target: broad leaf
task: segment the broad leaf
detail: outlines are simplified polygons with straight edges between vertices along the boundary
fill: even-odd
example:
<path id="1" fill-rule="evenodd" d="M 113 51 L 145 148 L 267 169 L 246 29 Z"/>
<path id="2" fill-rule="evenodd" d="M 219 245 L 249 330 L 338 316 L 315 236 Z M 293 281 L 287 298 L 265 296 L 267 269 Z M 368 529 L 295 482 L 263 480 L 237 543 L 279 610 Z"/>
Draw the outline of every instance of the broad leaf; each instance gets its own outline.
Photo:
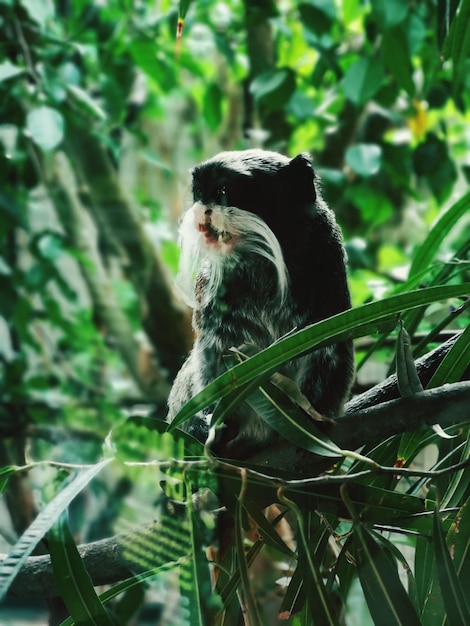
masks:
<path id="1" fill-rule="evenodd" d="M 26 125 L 33 141 L 45 152 L 49 152 L 55 149 L 62 141 L 64 137 L 64 120 L 62 114 L 57 110 L 47 106 L 42 106 L 32 110 L 27 114 L 26 121 Z"/>

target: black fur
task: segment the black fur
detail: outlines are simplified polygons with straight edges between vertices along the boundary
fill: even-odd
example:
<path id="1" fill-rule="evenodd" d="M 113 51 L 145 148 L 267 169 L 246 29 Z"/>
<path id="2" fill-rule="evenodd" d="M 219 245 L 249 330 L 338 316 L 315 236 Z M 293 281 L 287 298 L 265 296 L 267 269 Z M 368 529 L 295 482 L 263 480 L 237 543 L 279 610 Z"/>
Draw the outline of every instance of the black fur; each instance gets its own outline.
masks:
<path id="1" fill-rule="evenodd" d="M 222 256 L 222 280 L 214 296 L 207 300 L 204 296 L 207 280 L 204 268 L 200 272 L 196 287 L 196 300 L 193 319 L 196 335 L 194 348 L 175 380 L 169 401 L 170 420 L 188 399 L 227 369 L 222 358 L 231 347 L 247 343 L 265 347 L 295 328 L 300 328 L 350 308 L 350 299 L 346 276 L 345 255 L 340 231 L 333 214 L 322 200 L 309 155 L 302 154 L 291 160 L 277 153 L 258 150 L 222 153 L 196 167 L 193 173 L 193 194 L 195 203 L 210 213 L 213 206 L 222 213 L 233 207 L 251 212 L 263 219 L 275 235 L 281 247 L 288 274 L 287 291 L 284 298 L 280 297 L 279 277 L 274 264 L 244 246 L 243 231 L 235 241 L 233 251 Z M 348 341 L 316 351 L 289 364 L 282 372 L 294 379 L 317 411 L 332 418 L 340 414 L 349 392 L 354 370 L 352 342 Z M 230 417 L 215 444 L 215 451 L 222 455 L 238 458 L 246 457 L 253 448 L 267 446 L 275 435 L 247 406 L 242 406 Z M 188 431 L 203 440 L 207 437 L 207 415 L 197 415 L 185 426 Z"/>

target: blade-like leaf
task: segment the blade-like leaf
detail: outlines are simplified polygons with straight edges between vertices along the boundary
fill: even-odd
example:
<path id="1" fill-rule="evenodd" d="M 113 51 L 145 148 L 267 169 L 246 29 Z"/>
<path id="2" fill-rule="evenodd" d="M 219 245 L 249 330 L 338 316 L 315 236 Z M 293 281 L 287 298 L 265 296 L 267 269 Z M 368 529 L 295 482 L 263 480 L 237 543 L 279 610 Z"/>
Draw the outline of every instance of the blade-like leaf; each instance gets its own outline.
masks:
<path id="1" fill-rule="evenodd" d="M 88 624 L 92 626 L 113 626 L 113 622 L 97 595 L 92 582 L 81 558 L 69 528 L 65 514 L 63 512 L 56 523 L 51 527 L 48 537 L 53 570 L 57 585 L 67 608 L 76 624 Z"/>
<path id="2" fill-rule="evenodd" d="M 203 549 L 205 543 L 202 537 L 201 528 L 202 520 L 198 518 L 193 506 L 192 495 L 192 486 L 190 481 L 186 479 L 187 506 L 191 548 L 190 571 L 191 580 L 182 586 L 182 594 L 189 598 L 188 625 L 193 626 L 204 626 L 208 623 L 212 623 L 215 612 L 221 608 L 220 598 L 213 592 L 208 561 Z M 184 569 L 181 574 L 184 575 Z"/>
<path id="3" fill-rule="evenodd" d="M 414 563 L 416 586 L 417 584 L 417 592 L 420 611 L 423 611 L 426 600 L 428 599 L 433 580 L 434 554 L 433 544 L 428 537 L 421 537 L 416 541 L 415 558 Z"/>
<path id="4" fill-rule="evenodd" d="M 463 586 L 467 585 L 470 578 L 470 499 L 467 500 L 456 516 L 455 520 L 450 529 L 447 538 L 447 543 L 452 553 L 456 571 Z"/>
<path id="5" fill-rule="evenodd" d="M 418 375 L 411 348 L 411 339 L 404 326 L 402 320 L 398 320 L 400 328 L 397 342 L 396 361 L 397 381 L 399 392 L 402 397 L 407 397 L 423 391 L 422 385 Z"/>
<path id="6" fill-rule="evenodd" d="M 300 610 L 305 601 L 305 594 L 304 585 L 302 577 L 302 570 L 298 565 L 289 584 L 279 610 L 279 620 L 285 620 L 290 618 L 292 614 Z"/>
<path id="7" fill-rule="evenodd" d="M 327 590 L 321 573 L 317 555 L 316 555 L 308 538 L 303 514 L 299 507 L 289 500 L 281 498 L 291 508 L 297 519 L 298 523 L 298 559 L 307 601 L 311 614 L 315 616 L 315 626 L 340 626 L 337 614 L 330 595 Z"/>
<path id="8" fill-rule="evenodd" d="M 452 477 L 446 490 L 441 502 L 441 507 L 451 507 L 460 506 L 463 501 L 468 497 L 470 480 L 470 472 L 468 468 L 465 468 L 453 473 Z M 469 431 L 460 456 L 460 460 L 463 461 L 470 457 L 470 429 Z"/>
<path id="9" fill-rule="evenodd" d="M 352 547 L 358 568 L 359 577 L 369 610 L 376 624 L 383 626 L 422 626 L 414 607 L 401 582 L 395 565 L 383 549 L 376 541 L 368 528 L 361 524 L 357 524 L 354 528 L 354 533 Z"/>
<path id="10" fill-rule="evenodd" d="M 424 242 L 419 247 L 413 259 L 409 274 L 410 278 L 418 272 L 428 267 L 435 256 L 442 242 L 459 219 L 468 213 L 470 209 L 470 192 L 468 192 L 446 211 L 442 213 L 433 225 Z"/>
<path id="11" fill-rule="evenodd" d="M 467 327 L 458 338 L 452 347 L 441 362 L 428 383 L 427 388 L 431 388 L 440 386 L 446 383 L 458 382 L 470 363 L 470 324 Z"/>
<path id="12" fill-rule="evenodd" d="M 470 611 L 466 601 L 464 591 L 448 549 L 441 526 L 440 517 L 437 507 L 434 514 L 433 537 L 438 578 L 448 621 L 450 626 L 465 626 L 470 624 Z"/>
<path id="13" fill-rule="evenodd" d="M 460 285 L 450 285 L 431 287 L 389 297 L 339 314 L 311 325 L 275 343 L 246 361 L 237 365 L 217 378 L 183 406 L 170 425 L 170 430 L 182 424 L 200 410 L 223 397 L 235 389 L 259 376 L 274 372 L 283 364 L 316 348 L 353 337 L 359 337 L 375 331 L 384 321 L 389 320 L 402 311 L 424 306 L 436 301 L 462 296 L 470 293 L 470 283 Z"/>
<path id="14" fill-rule="evenodd" d="M 280 536 L 276 529 L 272 524 L 265 516 L 257 503 L 249 500 L 245 501 L 245 507 L 250 516 L 256 524 L 263 542 L 278 550 L 289 557 L 294 558 L 295 556 L 291 549 L 287 545 Z"/>
<path id="15" fill-rule="evenodd" d="M 269 382 L 265 382 L 258 391 L 252 394 L 247 402 L 266 422 L 284 438 L 294 444 L 320 456 L 337 457 L 341 455 L 340 449 L 326 436 L 318 429 L 311 419 L 299 408 L 275 385 Z"/>
<path id="16" fill-rule="evenodd" d="M 185 564 L 189 557 L 184 557 L 174 562 L 167 563 L 159 567 L 153 568 L 141 574 L 137 574 L 132 577 L 121 582 L 99 595 L 101 602 L 105 603 L 113 599 L 119 595 L 136 587 L 145 585 L 147 580 L 150 580 L 157 577 L 163 573 L 180 567 Z M 64 620 L 60 626 L 74 626 L 75 620 L 71 617 Z"/>
<path id="17" fill-rule="evenodd" d="M 114 459 L 108 458 L 82 471 L 42 510 L 28 529 L 22 535 L 3 562 L 0 568 L 0 602 L 2 601 L 8 589 L 22 565 L 44 535 L 51 527 L 60 514 L 64 511 L 76 496 L 105 466 Z"/>
<path id="18" fill-rule="evenodd" d="M 0 471 L 0 493 L 2 493 L 10 477 L 22 469 L 21 467 L 9 465 L 1 468 Z"/>

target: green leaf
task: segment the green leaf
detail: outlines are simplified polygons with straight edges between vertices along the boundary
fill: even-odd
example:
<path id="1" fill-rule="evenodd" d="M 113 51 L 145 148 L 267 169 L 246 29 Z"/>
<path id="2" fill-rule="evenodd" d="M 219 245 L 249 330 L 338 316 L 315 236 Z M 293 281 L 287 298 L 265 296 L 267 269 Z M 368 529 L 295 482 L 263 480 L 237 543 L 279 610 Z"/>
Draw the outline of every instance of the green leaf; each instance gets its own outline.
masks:
<path id="1" fill-rule="evenodd" d="M 438 0 L 437 13 L 438 39 L 438 45 L 442 52 L 444 58 L 448 58 L 450 54 L 450 40 L 448 37 L 455 15 L 460 3 L 460 0 Z"/>
<path id="2" fill-rule="evenodd" d="M 411 98 L 415 94 L 415 88 L 412 73 L 412 69 L 406 35 L 402 28 L 395 28 L 384 33 L 382 47 L 383 58 L 385 66 L 389 69 L 400 87 L 406 91 Z"/>
<path id="3" fill-rule="evenodd" d="M 204 95 L 203 106 L 203 115 L 206 123 L 210 130 L 214 131 L 219 128 L 222 118 L 222 107 L 223 93 L 220 87 L 217 83 L 211 83 L 207 88 Z"/>
<path id="4" fill-rule="evenodd" d="M 69 95 L 75 104 L 85 116 L 88 116 L 96 120 L 101 121 L 106 120 L 106 115 L 104 111 L 86 91 L 77 85 L 71 84 L 67 84 L 66 88 Z"/>
<path id="5" fill-rule="evenodd" d="M 205 542 L 201 532 L 202 519 L 198 518 L 194 509 L 192 498 L 192 483 L 187 479 L 185 483 L 186 487 L 187 500 L 186 500 L 188 515 L 191 550 L 190 568 L 191 584 L 182 587 L 182 593 L 188 597 L 190 602 L 188 613 L 190 617 L 189 622 L 190 626 L 204 626 L 213 622 L 215 613 L 222 606 L 218 595 L 213 592 L 209 564 L 204 551 Z"/>
<path id="6" fill-rule="evenodd" d="M 0 63 L 0 82 L 5 81 L 13 77 L 25 72 L 25 69 L 14 64 L 8 59 Z"/>
<path id="7" fill-rule="evenodd" d="M 380 88 L 384 77 L 384 72 L 382 64 L 378 58 L 370 58 L 360 57 L 348 70 L 343 80 L 343 86 L 346 97 L 358 106 L 362 105 L 373 97 Z"/>
<path id="8" fill-rule="evenodd" d="M 257 526 L 263 542 L 272 547 L 278 550 L 289 558 L 295 557 L 293 552 L 282 539 L 275 527 L 266 517 L 257 502 L 249 500 L 245 500 L 244 505 L 246 510 Z"/>
<path id="9" fill-rule="evenodd" d="M 459 579 L 462 585 L 466 585 L 470 579 L 470 499 L 467 499 L 465 503 L 457 514 L 448 533 L 447 541 Z"/>
<path id="10" fill-rule="evenodd" d="M 347 149 L 345 156 L 346 163 L 358 174 L 361 176 L 368 177 L 377 173 L 380 169 L 382 157 L 382 150 L 380 146 L 375 144 L 367 144 L 357 144 L 352 146 Z"/>
<path id="11" fill-rule="evenodd" d="M 354 528 L 353 543 L 353 555 L 356 559 L 360 581 L 372 617 L 375 623 L 381 626 L 422 626 L 414 607 L 400 580 L 395 564 L 380 545 L 376 541 L 368 528 L 361 524 L 357 524 Z"/>
<path id="12" fill-rule="evenodd" d="M 26 126 L 33 141 L 45 152 L 49 152 L 55 149 L 62 141 L 64 137 L 64 120 L 60 112 L 48 106 L 41 106 L 29 112 L 26 118 Z"/>
<path id="13" fill-rule="evenodd" d="M 313 420 L 309 417 L 286 396 L 277 386 L 270 382 L 266 382 L 248 398 L 247 403 L 275 430 L 284 438 L 294 444 L 320 456 L 333 457 L 338 457 L 341 453 L 339 448 L 314 425 Z"/>
<path id="14" fill-rule="evenodd" d="M 2 493 L 6 486 L 10 477 L 18 472 L 22 468 L 15 466 L 10 465 L 0 468 L 0 493 Z"/>
<path id="15" fill-rule="evenodd" d="M 291 501 L 286 498 L 285 503 L 290 506 L 297 519 L 298 525 L 298 560 L 306 596 L 307 603 L 310 608 L 311 614 L 315 616 L 315 626 L 339 626 L 340 623 L 331 597 L 326 588 L 320 568 L 320 563 L 307 534 L 307 530 L 303 513 L 300 508 Z M 280 500 L 284 501 L 284 497 Z"/>
<path id="16" fill-rule="evenodd" d="M 378 329 L 383 322 L 391 319 L 400 312 L 429 304 L 433 302 L 470 293 L 470 283 L 460 285 L 450 285 L 431 287 L 392 296 L 339 314 L 311 325 L 276 342 L 244 362 L 237 365 L 217 378 L 183 406 L 169 426 L 169 431 L 183 423 L 202 409 L 217 401 L 239 387 L 259 376 L 273 373 L 283 364 L 316 348 L 332 344 L 350 337 L 364 336 Z"/>
<path id="17" fill-rule="evenodd" d="M 318 36 L 320 36 L 329 31 L 333 22 L 336 18 L 336 8 L 333 0 L 310 0 L 310 2 L 299 4 L 299 10 L 302 23 L 305 26 Z"/>
<path id="18" fill-rule="evenodd" d="M 464 62 L 470 51 L 470 31 L 469 27 L 470 13 L 470 0 L 461 0 L 457 13 L 453 19 L 451 24 L 449 33 L 444 43 L 443 50 L 444 58 L 452 57 L 454 68 L 454 74 Z"/>
<path id="19" fill-rule="evenodd" d="M 295 91 L 296 84 L 294 72 L 289 68 L 279 68 L 261 73 L 254 79 L 250 86 L 250 90 L 257 102 L 262 104 L 267 110 L 272 111 L 283 107 Z"/>
<path id="20" fill-rule="evenodd" d="M 433 545 L 428 537 L 418 537 L 416 543 L 414 564 L 415 576 L 419 606 L 422 613 L 425 604 L 429 597 L 435 573 L 434 562 L 434 550 Z"/>
<path id="21" fill-rule="evenodd" d="M 439 510 L 436 508 L 434 513 L 433 536 L 438 577 L 448 621 L 450 626 L 465 626 L 470 624 L 470 612 L 465 598 L 465 594 L 461 583 L 459 579 L 451 557 L 445 541 L 440 522 Z"/>
<path id="22" fill-rule="evenodd" d="M 438 218 L 433 225 L 425 240 L 415 253 L 413 259 L 409 274 L 410 277 L 427 268 L 435 256 L 441 245 L 443 240 L 449 233 L 455 224 L 470 211 L 470 192 L 468 192 L 456 202 L 446 211 L 440 214 Z"/>
<path id="23" fill-rule="evenodd" d="M 304 605 L 305 601 L 305 589 L 302 574 L 302 570 L 298 564 L 293 574 L 285 594 L 282 600 L 279 610 L 279 619 L 281 620 L 288 619 Z"/>
<path id="24" fill-rule="evenodd" d="M 44 535 L 51 527 L 60 514 L 67 508 L 70 503 L 83 489 L 105 466 L 111 462 L 113 458 L 108 458 L 82 471 L 50 502 L 44 508 L 38 515 L 28 529 L 24 532 L 0 566 L 0 603 L 5 596 L 7 591 L 22 565 Z"/>
<path id="25" fill-rule="evenodd" d="M 384 29 L 392 28 L 403 21 L 407 16 L 410 5 L 408 0 L 373 0 L 372 3 L 373 10 L 379 21 Z"/>
<path id="26" fill-rule="evenodd" d="M 76 624 L 86 624 L 90 626 L 113 626 L 113 622 L 96 593 L 93 584 L 81 558 L 69 528 L 65 514 L 63 512 L 56 523 L 51 527 L 48 537 L 53 571 L 57 585 L 67 608 Z"/>
<path id="27" fill-rule="evenodd" d="M 42 29 L 45 29 L 47 25 L 55 16 L 55 12 L 53 0 L 20 0 L 20 4 L 26 9 L 32 19 L 40 25 Z"/>
<path id="28" fill-rule="evenodd" d="M 467 467 L 458 471 L 453 473 L 442 499 L 441 503 L 441 507 L 455 507 L 460 506 L 463 501 L 468 497 L 470 480 L 470 472 Z M 467 437 L 460 456 L 460 461 L 464 461 L 470 457 L 470 429 L 467 432 Z"/>
<path id="29" fill-rule="evenodd" d="M 419 378 L 411 349 L 411 339 L 405 328 L 401 319 L 399 321 L 399 333 L 397 343 L 396 361 L 397 381 L 398 387 L 401 397 L 408 397 L 424 390 Z"/>
<path id="30" fill-rule="evenodd" d="M 458 382 L 468 367 L 470 360 L 470 324 L 460 335 L 452 347 L 441 362 L 428 383 L 427 388 L 431 388 L 440 386 L 446 383 L 451 383 Z"/>

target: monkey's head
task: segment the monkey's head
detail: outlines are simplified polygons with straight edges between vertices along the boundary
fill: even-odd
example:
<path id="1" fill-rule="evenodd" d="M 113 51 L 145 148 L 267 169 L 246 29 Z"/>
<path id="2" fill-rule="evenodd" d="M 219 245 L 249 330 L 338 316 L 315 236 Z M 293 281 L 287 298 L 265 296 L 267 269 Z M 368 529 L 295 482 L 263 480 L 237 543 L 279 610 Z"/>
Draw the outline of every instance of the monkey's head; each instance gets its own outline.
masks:
<path id="1" fill-rule="evenodd" d="M 193 171 L 192 190 L 194 203 L 182 218 L 180 232 L 181 255 L 179 277 L 179 283 L 188 303 L 194 306 L 194 283 L 201 270 L 206 276 L 206 297 L 210 299 L 220 284 L 224 270 L 255 254 L 274 265 L 277 273 L 280 298 L 284 297 L 288 283 L 288 276 L 283 253 L 287 244 L 294 242 L 297 230 L 302 228 L 302 214 L 312 211 L 316 205 L 315 177 L 309 154 L 302 154 L 292 159 L 275 152 L 259 150 L 223 152 L 197 166 Z"/>

